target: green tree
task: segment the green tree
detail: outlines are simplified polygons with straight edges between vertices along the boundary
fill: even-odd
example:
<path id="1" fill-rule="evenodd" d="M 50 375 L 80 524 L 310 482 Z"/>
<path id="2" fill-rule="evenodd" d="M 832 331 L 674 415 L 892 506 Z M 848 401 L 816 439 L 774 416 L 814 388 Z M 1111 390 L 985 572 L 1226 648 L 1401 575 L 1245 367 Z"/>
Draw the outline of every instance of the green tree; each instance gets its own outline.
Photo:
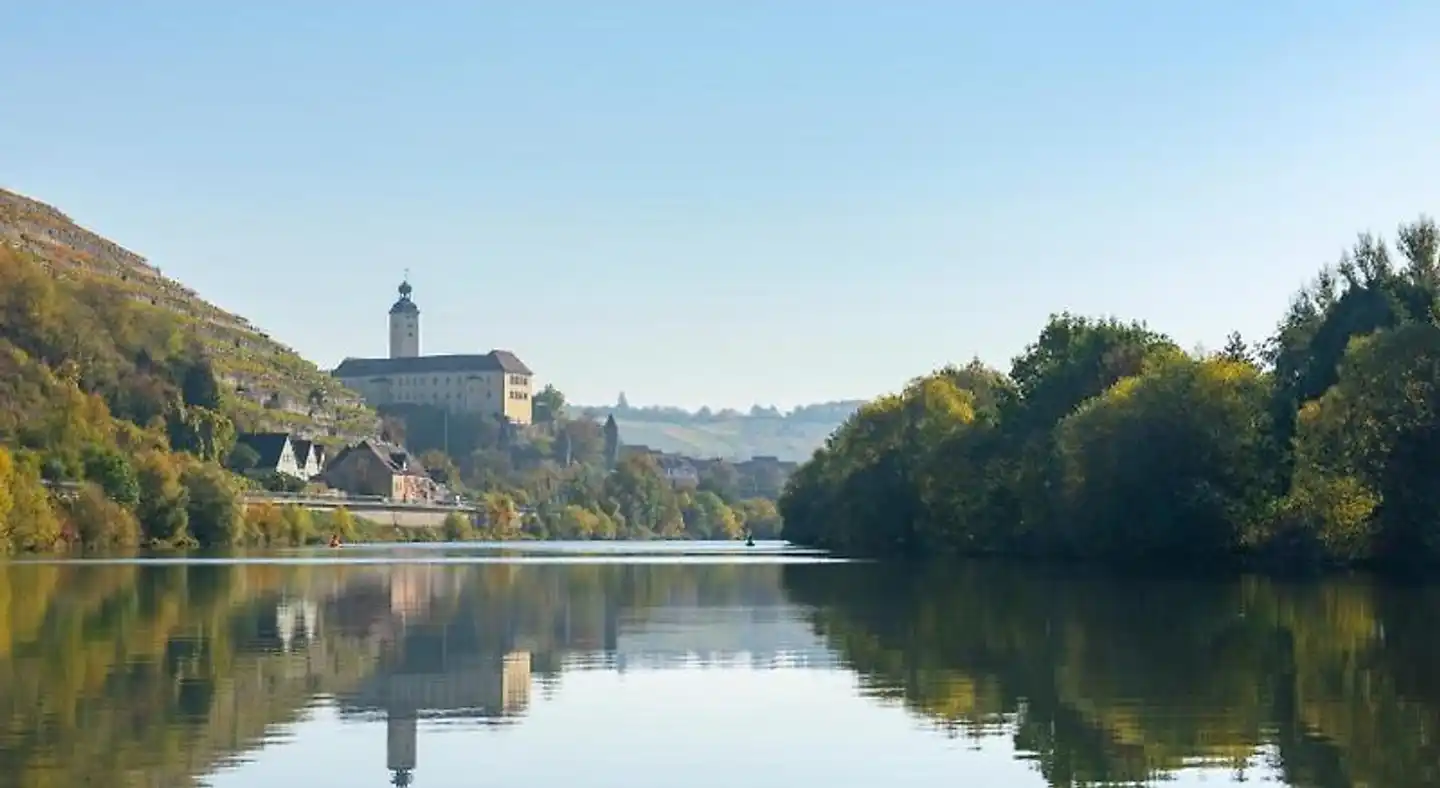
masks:
<path id="1" fill-rule="evenodd" d="M 295 505 L 285 505 L 280 507 L 281 529 L 285 542 L 291 545 L 304 545 L 317 541 L 319 536 L 314 516 L 309 509 Z"/>
<path id="2" fill-rule="evenodd" d="M 207 464 L 193 464 L 185 469 L 181 476 L 184 492 L 186 519 L 190 535 L 203 547 L 228 547 L 239 543 L 244 537 L 244 511 L 240 491 L 233 478 L 218 466 Z"/>
<path id="3" fill-rule="evenodd" d="M 211 362 L 201 352 L 195 351 L 193 359 L 182 361 L 180 365 L 183 371 L 179 375 L 183 401 L 186 406 L 212 411 L 218 411 L 220 407 L 220 391 Z"/>
<path id="4" fill-rule="evenodd" d="M 187 406 L 171 410 L 167 417 L 167 427 L 171 445 L 174 450 L 186 452 L 206 461 L 219 463 L 226 459 L 235 445 L 236 431 L 232 422 L 221 414 L 204 408 Z"/>
<path id="5" fill-rule="evenodd" d="M 258 451 L 248 444 L 242 443 L 237 443 L 230 452 L 225 462 L 225 467 L 238 474 L 244 474 L 253 470 L 258 466 L 262 459 Z"/>
<path id="6" fill-rule="evenodd" d="M 460 473 L 450 456 L 439 450 L 432 449 L 420 455 L 419 460 L 432 479 L 439 483 L 447 485 L 454 485 L 460 482 Z"/>
<path id="7" fill-rule="evenodd" d="M 92 445 L 86 449 L 83 459 L 85 478 L 98 485 L 105 495 L 117 503 L 127 507 L 133 507 L 140 501 L 140 489 L 138 479 L 132 465 L 127 457 L 117 450 L 104 446 Z"/>
<path id="8" fill-rule="evenodd" d="M 160 452 L 149 452 L 139 457 L 136 465 L 141 498 L 136 510 L 144 541 L 173 544 L 188 538 L 188 490 L 181 480 L 181 470 L 173 458 Z"/>
<path id="9" fill-rule="evenodd" d="M 1336 385 L 1301 411 L 1296 446 L 1296 483 L 1313 496 L 1316 486 L 1348 485 L 1357 500 L 1375 502 L 1374 517 L 1359 522 L 1349 521 L 1343 533 L 1326 537 L 1331 544 L 1345 544 L 1344 552 L 1354 557 L 1375 557 L 1390 561 L 1433 560 L 1440 556 L 1440 495 L 1430 481 L 1440 468 L 1440 327 L 1427 323 L 1411 323 L 1352 342 L 1341 364 Z"/>
<path id="10" fill-rule="evenodd" d="M 555 538 L 565 540 L 609 539 L 615 537 L 614 523 L 601 512 L 571 504 L 560 508 L 550 524 L 550 533 Z"/>
<path id="11" fill-rule="evenodd" d="M 341 507 L 333 513 L 328 524 L 332 534 L 347 542 L 357 540 L 359 533 L 359 525 L 353 515 L 346 509 Z"/>
<path id="12" fill-rule="evenodd" d="M 702 539 L 736 539 L 742 534 L 742 522 L 732 509 L 715 493 L 705 490 L 699 490 L 690 497 L 683 509 L 683 513 L 686 532 L 693 538 Z"/>
<path id="13" fill-rule="evenodd" d="M 60 524 L 49 503 L 49 498 L 35 463 L 17 459 L 9 452 L 0 446 L 0 531 L 5 537 L 3 549 L 25 551 L 43 551 L 55 548 L 61 540 Z"/>
<path id="14" fill-rule="evenodd" d="M 638 454 L 622 460 L 604 482 L 604 495 L 627 524 L 626 537 L 631 538 L 647 538 L 683 528 L 683 520 L 673 488 L 665 478 L 653 457 Z"/>
<path id="15" fill-rule="evenodd" d="M 733 502 L 739 499 L 741 484 L 740 476 L 734 465 L 728 462 L 721 460 L 703 465 L 700 471 L 698 488 L 703 491 L 711 492 L 727 503 Z"/>
<path id="16" fill-rule="evenodd" d="M 1267 461 L 1269 385 L 1253 365 L 1224 359 L 1197 360 L 1178 354 L 1142 374 L 1121 381 L 1062 421 L 1057 442 L 1064 481 L 1063 504 L 1069 515 L 1055 530 L 1056 548 L 1075 554 L 1168 558 L 1195 557 L 1224 560 L 1239 548 L 1246 532 L 1257 525 L 1270 507 L 1274 468 Z"/>
<path id="17" fill-rule="evenodd" d="M 511 497 L 501 492 L 489 492 L 482 497 L 482 511 L 485 522 L 485 531 L 488 538 L 498 540 L 516 539 L 520 532 L 520 516 Z"/>
<path id="18" fill-rule="evenodd" d="M 534 413 L 533 418 L 536 423 L 552 423 L 558 421 L 564 417 L 566 401 L 564 395 L 551 384 L 547 384 L 540 391 L 533 395 L 532 400 Z"/>
<path id="19" fill-rule="evenodd" d="M 751 533 L 756 539 L 775 539 L 781 536 L 781 521 L 775 502 L 765 498 L 748 498 L 738 502 L 734 508 L 736 515 L 740 518 L 743 528 Z"/>
<path id="20" fill-rule="evenodd" d="M 596 464 L 602 461 L 605 444 L 602 425 L 592 418 L 584 418 L 559 422 L 557 438 L 552 443 L 553 460 L 561 464 Z"/>
<path id="21" fill-rule="evenodd" d="M 442 524 L 442 530 L 444 541 L 455 542 L 467 541 L 474 538 L 474 527 L 470 517 L 456 512 L 452 512 L 446 515 Z"/>
<path id="22" fill-rule="evenodd" d="M 1221 359 L 1244 364 L 1254 364 L 1255 360 L 1250 348 L 1239 332 L 1231 332 L 1226 339 L 1226 343 L 1219 354 Z"/>
<path id="23" fill-rule="evenodd" d="M 1272 410 L 1276 433 L 1276 461 L 1283 469 L 1282 479 L 1288 482 L 1293 465 L 1292 447 L 1299 411 L 1308 402 L 1320 397 L 1337 382 L 1341 361 L 1352 339 L 1410 321 L 1433 322 L 1436 310 L 1436 286 L 1433 257 L 1429 259 L 1426 239 L 1435 235 L 1434 221 L 1424 218 L 1399 230 L 1406 262 L 1398 269 L 1384 240 L 1362 233 L 1352 250 L 1345 254 L 1336 268 L 1322 270 L 1316 280 L 1293 300 L 1266 352 L 1267 359 L 1273 367 L 1275 382 Z"/>
<path id="24" fill-rule="evenodd" d="M 140 532 L 139 525 L 131 511 L 112 498 L 98 484 L 86 484 L 67 504 L 67 517 L 79 542 L 86 548 L 101 549 L 131 548 L 139 544 Z"/>

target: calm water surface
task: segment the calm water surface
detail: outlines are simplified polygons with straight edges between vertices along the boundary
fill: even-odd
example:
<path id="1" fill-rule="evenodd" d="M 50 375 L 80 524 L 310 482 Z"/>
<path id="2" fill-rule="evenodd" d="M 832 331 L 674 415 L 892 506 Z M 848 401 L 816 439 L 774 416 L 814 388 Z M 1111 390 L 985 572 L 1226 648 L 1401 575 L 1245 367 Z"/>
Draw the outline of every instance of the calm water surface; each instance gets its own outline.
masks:
<path id="1" fill-rule="evenodd" d="M 241 560 L 21 562 L 0 565 L 0 784 L 20 786 L 540 786 L 1032 786 L 1169 782 L 1188 786 L 1252 782 L 1305 786 L 1440 786 L 1440 590 L 1350 579 L 1319 582 L 1114 580 L 1027 567 L 975 564 L 926 573 L 831 561 L 778 545 L 689 544 L 649 545 L 417 546 L 295 552 Z"/>

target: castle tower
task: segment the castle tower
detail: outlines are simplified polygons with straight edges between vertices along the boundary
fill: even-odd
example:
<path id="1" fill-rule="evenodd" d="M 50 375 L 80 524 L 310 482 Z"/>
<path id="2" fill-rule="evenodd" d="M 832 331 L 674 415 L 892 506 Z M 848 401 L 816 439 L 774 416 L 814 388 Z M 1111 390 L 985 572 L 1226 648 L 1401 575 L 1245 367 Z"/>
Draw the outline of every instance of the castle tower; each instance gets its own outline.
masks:
<path id="1" fill-rule="evenodd" d="M 419 356 L 420 352 L 419 319 L 420 311 L 410 297 L 412 290 L 407 277 L 398 288 L 399 298 L 389 310 L 389 320 L 390 336 L 389 340 L 390 358 L 410 358 Z"/>

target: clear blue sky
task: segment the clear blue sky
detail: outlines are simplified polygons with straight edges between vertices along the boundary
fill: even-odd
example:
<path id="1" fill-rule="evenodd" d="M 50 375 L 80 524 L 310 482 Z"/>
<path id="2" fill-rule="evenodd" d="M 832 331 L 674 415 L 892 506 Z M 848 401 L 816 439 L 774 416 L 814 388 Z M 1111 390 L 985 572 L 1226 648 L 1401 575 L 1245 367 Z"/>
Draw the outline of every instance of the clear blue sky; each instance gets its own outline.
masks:
<path id="1" fill-rule="evenodd" d="M 942 363 L 974 356 L 1005 366 L 1055 310 L 1142 318 L 1186 344 L 1218 345 L 1230 329 L 1266 336 L 1294 290 L 1367 228 L 1381 233 L 1440 204 L 1440 3 L 1307 0 L 808 2 L 192 2 L 64 1 L 0 6 L 0 184 L 58 205 L 83 223 L 137 251 L 221 306 L 243 314 L 327 368 L 344 357 L 385 354 L 387 310 L 403 270 L 411 269 L 427 353 L 512 349 L 575 400 L 719 406 L 872 396 Z"/>

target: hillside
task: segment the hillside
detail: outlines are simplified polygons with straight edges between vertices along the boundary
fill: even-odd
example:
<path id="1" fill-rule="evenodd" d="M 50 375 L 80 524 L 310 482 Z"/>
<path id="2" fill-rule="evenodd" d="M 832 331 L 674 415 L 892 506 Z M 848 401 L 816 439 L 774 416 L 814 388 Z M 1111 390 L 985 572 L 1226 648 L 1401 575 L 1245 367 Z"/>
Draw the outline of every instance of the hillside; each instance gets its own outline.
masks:
<path id="1" fill-rule="evenodd" d="M 726 410 L 712 413 L 706 410 L 695 413 L 676 408 L 638 408 L 619 406 L 586 407 L 580 409 L 601 420 L 614 414 L 622 442 L 700 458 L 717 457 L 740 460 L 762 455 L 775 456 L 782 460 L 803 461 L 861 405 L 859 401 L 841 401 L 805 406 L 784 414 L 771 409 L 754 408 L 749 414 Z"/>
<path id="2" fill-rule="evenodd" d="M 140 256 L 80 226 L 57 208 L 0 188 L 0 243 L 18 250 L 41 262 L 57 276 L 74 280 L 94 279 L 123 290 L 133 299 L 169 310 L 201 341 L 230 400 L 226 411 L 234 414 L 236 425 L 242 431 L 273 429 L 294 430 L 323 439 L 345 440 L 374 432 L 375 414 L 330 376 L 240 316 L 222 310 L 170 278 Z"/>

